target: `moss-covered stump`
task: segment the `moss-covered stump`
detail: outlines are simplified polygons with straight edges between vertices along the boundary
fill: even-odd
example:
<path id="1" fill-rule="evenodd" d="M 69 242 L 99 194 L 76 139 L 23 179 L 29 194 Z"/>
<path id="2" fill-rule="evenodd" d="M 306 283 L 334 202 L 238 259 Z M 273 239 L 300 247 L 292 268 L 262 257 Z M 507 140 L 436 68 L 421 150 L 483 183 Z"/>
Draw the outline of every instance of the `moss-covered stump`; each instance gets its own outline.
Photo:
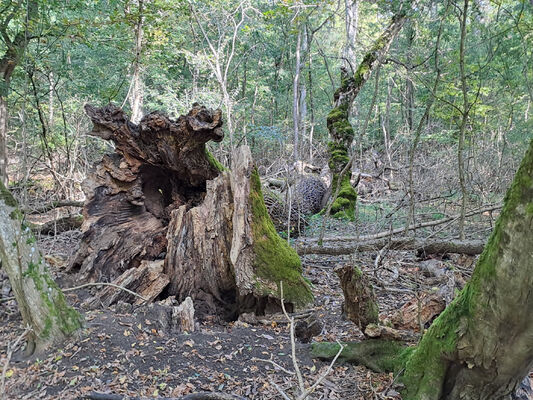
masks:
<path id="1" fill-rule="evenodd" d="M 29 345 L 27 349 L 28 354 L 41 352 L 49 346 L 60 342 L 81 327 L 81 315 L 67 304 L 65 297 L 49 273 L 47 265 L 36 246 L 36 241 L 30 229 L 24 222 L 23 216 L 17 207 L 17 203 L 0 180 L 0 263 L 8 276 L 25 325 L 29 326 L 32 330 L 28 335 Z"/>
<path id="2" fill-rule="evenodd" d="M 344 296 L 343 311 L 347 319 L 353 322 L 364 332 L 367 325 L 374 323 L 378 323 L 379 311 L 379 307 L 371 282 L 360 269 L 351 265 L 343 265 L 335 269 L 335 273 L 338 275 Z"/>
<path id="3" fill-rule="evenodd" d="M 387 354 L 384 364 L 382 353 L 376 353 L 370 361 L 365 357 L 346 357 L 374 369 L 379 360 L 378 366 L 387 371 L 397 371 L 406 368 L 401 380 L 405 386 L 403 400 L 507 400 L 533 366 L 533 233 L 533 140 L 505 198 L 503 209 L 490 238 L 476 265 L 472 278 L 463 290 L 432 324 L 416 348 Z M 313 354 L 318 357 L 331 358 L 335 353 L 335 346 L 322 343 L 313 346 Z M 368 345 L 363 342 L 355 347 L 358 355 Z"/>
<path id="4" fill-rule="evenodd" d="M 253 311 L 260 313 L 279 309 L 280 289 L 279 284 L 283 282 L 283 297 L 286 303 L 297 307 L 304 306 L 313 300 L 309 285 L 302 275 L 301 262 L 296 252 L 278 235 L 265 207 L 258 174 L 253 164 L 249 147 L 243 146 L 233 153 L 231 171 L 224 171 L 215 179 L 207 182 L 206 194 L 202 203 L 188 210 L 183 206 L 173 212 L 167 235 L 169 245 L 165 263 L 165 272 L 171 280 L 166 292 L 181 299 L 190 296 L 196 301 L 206 301 L 211 314 L 222 308 L 228 318 L 235 318 L 239 313 Z"/>

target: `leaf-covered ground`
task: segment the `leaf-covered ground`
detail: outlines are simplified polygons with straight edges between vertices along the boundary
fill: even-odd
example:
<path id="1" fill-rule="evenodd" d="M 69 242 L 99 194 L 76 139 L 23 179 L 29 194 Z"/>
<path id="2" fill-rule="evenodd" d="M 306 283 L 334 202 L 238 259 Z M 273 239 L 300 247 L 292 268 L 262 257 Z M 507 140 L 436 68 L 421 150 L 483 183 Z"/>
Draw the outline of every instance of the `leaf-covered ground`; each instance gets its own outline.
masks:
<path id="1" fill-rule="evenodd" d="M 123 305 L 109 309 L 85 310 L 80 305 L 91 293 L 85 290 L 67 293 L 69 301 L 84 313 L 86 324 L 81 333 L 50 353 L 18 362 L 16 353 L 6 369 L 5 387 L 7 399 L 77 399 L 92 391 L 155 398 L 159 396 L 176 397 L 199 391 L 213 391 L 237 394 L 250 399 L 280 399 L 276 385 L 289 394 L 295 394 L 297 383 L 292 364 L 288 326 L 283 319 L 263 317 L 254 323 L 239 321 L 224 323 L 209 318 L 197 324 L 198 329 L 190 334 L 172 334 L 163 326 L 157 313 L 141 307 L 136 309 Z M 380 262 L 376 265 L 377 251 L 337 257 L 313 255 L 303 256 L 304 274 L 312 282 L 315 302 L 312 308 L 323 325 L 322 332 L 313 339 L 319 341 L 352 341 L 361 339 L 362 335 L 357 326 L 343 318 L 341 313 L 342 293 L 334 267 L 344 262 L 360 266 L 373 278 L 379 300 L 382 320 L 390 320 L 404 304 L 415 299 L 422 293 L 431 293 L 439 283 L 424 277 L 413 252 L 380 252 Z M 361 366 L 338 363 L 313 395 L 311 399 L 400 399 L 394 375 L 374 373 Z M 73 284 L 63 269 L 66 258 L 76 246 L 77 233 L 65 233 L 54 238 L 41 240 L 41 245 L 60 283 L 65 287 Z M 24 330 L 14 301 L 0 303 L 0 365 L 4 366 L 9 347 Z M 297 343 L 297 357 L 307 383 L 311 385 L 328 367 L 328 363 L 310 358 L 308 344 Z M 444 260 L 436 259 L 438 267 L 453 274 L 458 287 L 468 278 L 474 263 L 473 257 L 452 256 Z M 4 298 L 8 287 L 6 276 L 0 276 L 0 286 Z"/>

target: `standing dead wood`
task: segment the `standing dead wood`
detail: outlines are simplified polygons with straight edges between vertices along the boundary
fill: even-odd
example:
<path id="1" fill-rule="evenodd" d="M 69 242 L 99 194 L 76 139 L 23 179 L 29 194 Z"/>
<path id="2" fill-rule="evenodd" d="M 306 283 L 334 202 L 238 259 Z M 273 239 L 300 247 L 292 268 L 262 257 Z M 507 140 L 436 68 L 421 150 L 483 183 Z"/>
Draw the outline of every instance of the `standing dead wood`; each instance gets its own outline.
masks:
<path id="1" fill-rule="evenodd" d="M 259 177 L 252 161 L 249 148 L 244 146 L 234 151 L 231 171 L 225 169 L 206 151 L 205 143 L 211 140 L 219 141 L 223 138 L 221 112 L 196 106 L 185 116 L 173 121 L 163 113 L 154 112 L 143 117 L 138 125 L 132 124 L 120 108 L 110 105 L 103 108 L 85 107 L 94 125 L 92 134 L 115 143 L 115 153 L 104 157 L 85 184 L 87 199 L 83 212 L 85 218 L 80 249 L 70 264 L 70 269 L 78 273 L 80 278 L 89 281 L 110 281 L 134 291 L 149 299 L 175 295 L 179 302 L 190 296 L 201 314 L 206 312 L 233 317 L 244 311 L 264 312 L 268 307 L 279 308 L 279 281 L 285 282 L 287 302 L 296 305 L 304 305 L 312 299 L 309 287 L 301 275 L 301 264 L 297 255 L 277 234 L 264 204 Z M 100 294 L 99 301 L 109 305 L 119 300 L 134 301 L 131 295 L 109 288 Z M 155 266 L 159 269 L 157 273 L 149 270 Z"/>
<path id="2" fill-rule="evenodd" d="M 334 269 L 339 278 L 341 287 L 344 295 L 343 311 L 347 319 L 355 323 L 364 332 L 367 325 L 378 323 L 379 309 L 377 301 L 372 285 L 369 280 L 360 269 L 351 265 L 345 265 Z"/>

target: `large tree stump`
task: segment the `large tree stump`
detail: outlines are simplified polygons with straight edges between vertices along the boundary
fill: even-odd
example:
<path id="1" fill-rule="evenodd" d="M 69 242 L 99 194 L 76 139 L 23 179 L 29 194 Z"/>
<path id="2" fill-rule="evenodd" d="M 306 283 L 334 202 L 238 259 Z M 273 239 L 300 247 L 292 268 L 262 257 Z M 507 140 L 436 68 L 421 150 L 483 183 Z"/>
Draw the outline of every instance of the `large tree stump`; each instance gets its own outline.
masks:
<path id="1" fill-rule="evenodd" d="M 243 146 L 234 153 L 232 171 L 226 170 L 206 151 L 205 143 L 223 139 L 221 113 L 195 105 L 189 113 L 174 121 L 159 111 L 146 115 L 138 125 L 131 123 L 121 109 L 109 104 L 103 108 L 85 107 L 95 126 L 91 134 L 115 143 L 115 153 L 104 157 L 86 183 L 87 200 L 84 207 L 83 239 L 78 252 L 70 264 L 72 270 L 78 272 L 80 279 L 91 281 L 114 281 L 130 269 L 137 269 L 154 260 L 164 260 L 162 281 L 168 278 L 169 285 L 161 289 L 163 295 L 175 295 L 180 302 L 190 295 L 196 305 L 203 303 L 208 309 L 200 307 L 199 311 L 218 312 L 222 307 L 233 314 L 245 311 L 263 312 L 269 305 L 279 303 L 279 282 L 283 280 L 285 301 L 295 305 L 303 305 L 313 299 L 308 285 L 301 275 L 301 265 L 297 254 L 277 235 L 264 205 L 259 178 L 248 147 Z M 101 300 L 106 304 L 111 303 L 108 297 Z M 127 277 L 137 276 L 128 272 Z"/>

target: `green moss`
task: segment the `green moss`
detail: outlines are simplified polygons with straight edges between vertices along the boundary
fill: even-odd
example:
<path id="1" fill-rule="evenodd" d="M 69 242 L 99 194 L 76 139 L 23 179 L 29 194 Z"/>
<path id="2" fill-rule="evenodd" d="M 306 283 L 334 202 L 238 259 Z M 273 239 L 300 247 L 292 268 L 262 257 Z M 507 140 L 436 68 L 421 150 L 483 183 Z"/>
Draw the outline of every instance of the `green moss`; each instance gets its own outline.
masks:
<path id="1" fill-rule="evenodd" d="M 397 342 L 378 339 L 370 339 L 362 342 L 354 343 L 343 343 L 344 347 L 339 359 L 348 362 L 364 366 L 376 372 L 392 372 L 399 373 L 405 365 L 406 361 L 412 353 L 414 348 L 407 347 Z M 311 349 L 312 356 L 323 359 L 332 359 L 338 352 L 340 348 L 337 343 L 313 343 Z"/>
<path id="2" fill-rule="evenodd" d="M 357 193 L 351 184 L 349 176 L 345 175 L 342 180 L 341 185 L 338 196 L 333 203 L 331 207 L 331 215 L 335 218 L 354 220 L 355 218 L 355 206 L 357 198 Z M 334 175 L 333 180 L 332 187 L 336 188 L 338 176 Z"/>
<path id="3" fill-rule="evenodd" d="M 505 228 L 510 220 L 515 217 L 515 212 L 523 206 L 527 212 L 533 193 L 533 140 L 525 157 L 505 197 L 503 209 L 492 234 L 479 259 L 471 279 L 459 295 L 434 322 L 406 364 L 406 371 L 402 380 L 406 387 L 403 400 L 414 400 L 422 398 L 436 399 L 440 397 L 444 380 L 449 364 L 449 360 L 456 350 L 458 338 L 462 336 L 468 331 L 472 318 L 478 312 L 478 307 L 484 307 L 485 301 L 480 301 L 480 296 L 484 293 L 491 293 L 491 285 L 495 284 L 496 270 L 504 246 L 508 239 L 505 232 Z"/>
<path id="4" fill-rule="evenodd" d="M 3 201 L 7 206 L 12 207 L 18 207 L 18 205 L 16 201 L 10 192 L 6 187 L 0 179 L 0 201 Z"/>
<path id="5" fill-rule="evenodd" d="M 279 298 L 279 282 L 283 282 L 283 293 L 285 300 L 298 306 L 302 306 L 312 301 L 313 297 L 308 283 L 302 276 L 301 262 L 297 254 L 277 233 L 264 204 L 258 172 L 254 169 L 251 178 L 250 200 L 253 214 L 252 227 L 255 257 L 254 262 L 254 270 L 256 274 L 256 288 L 262 295 L 271 296 Z"/>
<path id="6" fill-rule="evenodd" d="M 205 150 L 206 157 L 210 164 L 214 167 L 220 172 L 222 172 L 226 170 L 226 169 L 211 153 L 206 147 Z"/>

